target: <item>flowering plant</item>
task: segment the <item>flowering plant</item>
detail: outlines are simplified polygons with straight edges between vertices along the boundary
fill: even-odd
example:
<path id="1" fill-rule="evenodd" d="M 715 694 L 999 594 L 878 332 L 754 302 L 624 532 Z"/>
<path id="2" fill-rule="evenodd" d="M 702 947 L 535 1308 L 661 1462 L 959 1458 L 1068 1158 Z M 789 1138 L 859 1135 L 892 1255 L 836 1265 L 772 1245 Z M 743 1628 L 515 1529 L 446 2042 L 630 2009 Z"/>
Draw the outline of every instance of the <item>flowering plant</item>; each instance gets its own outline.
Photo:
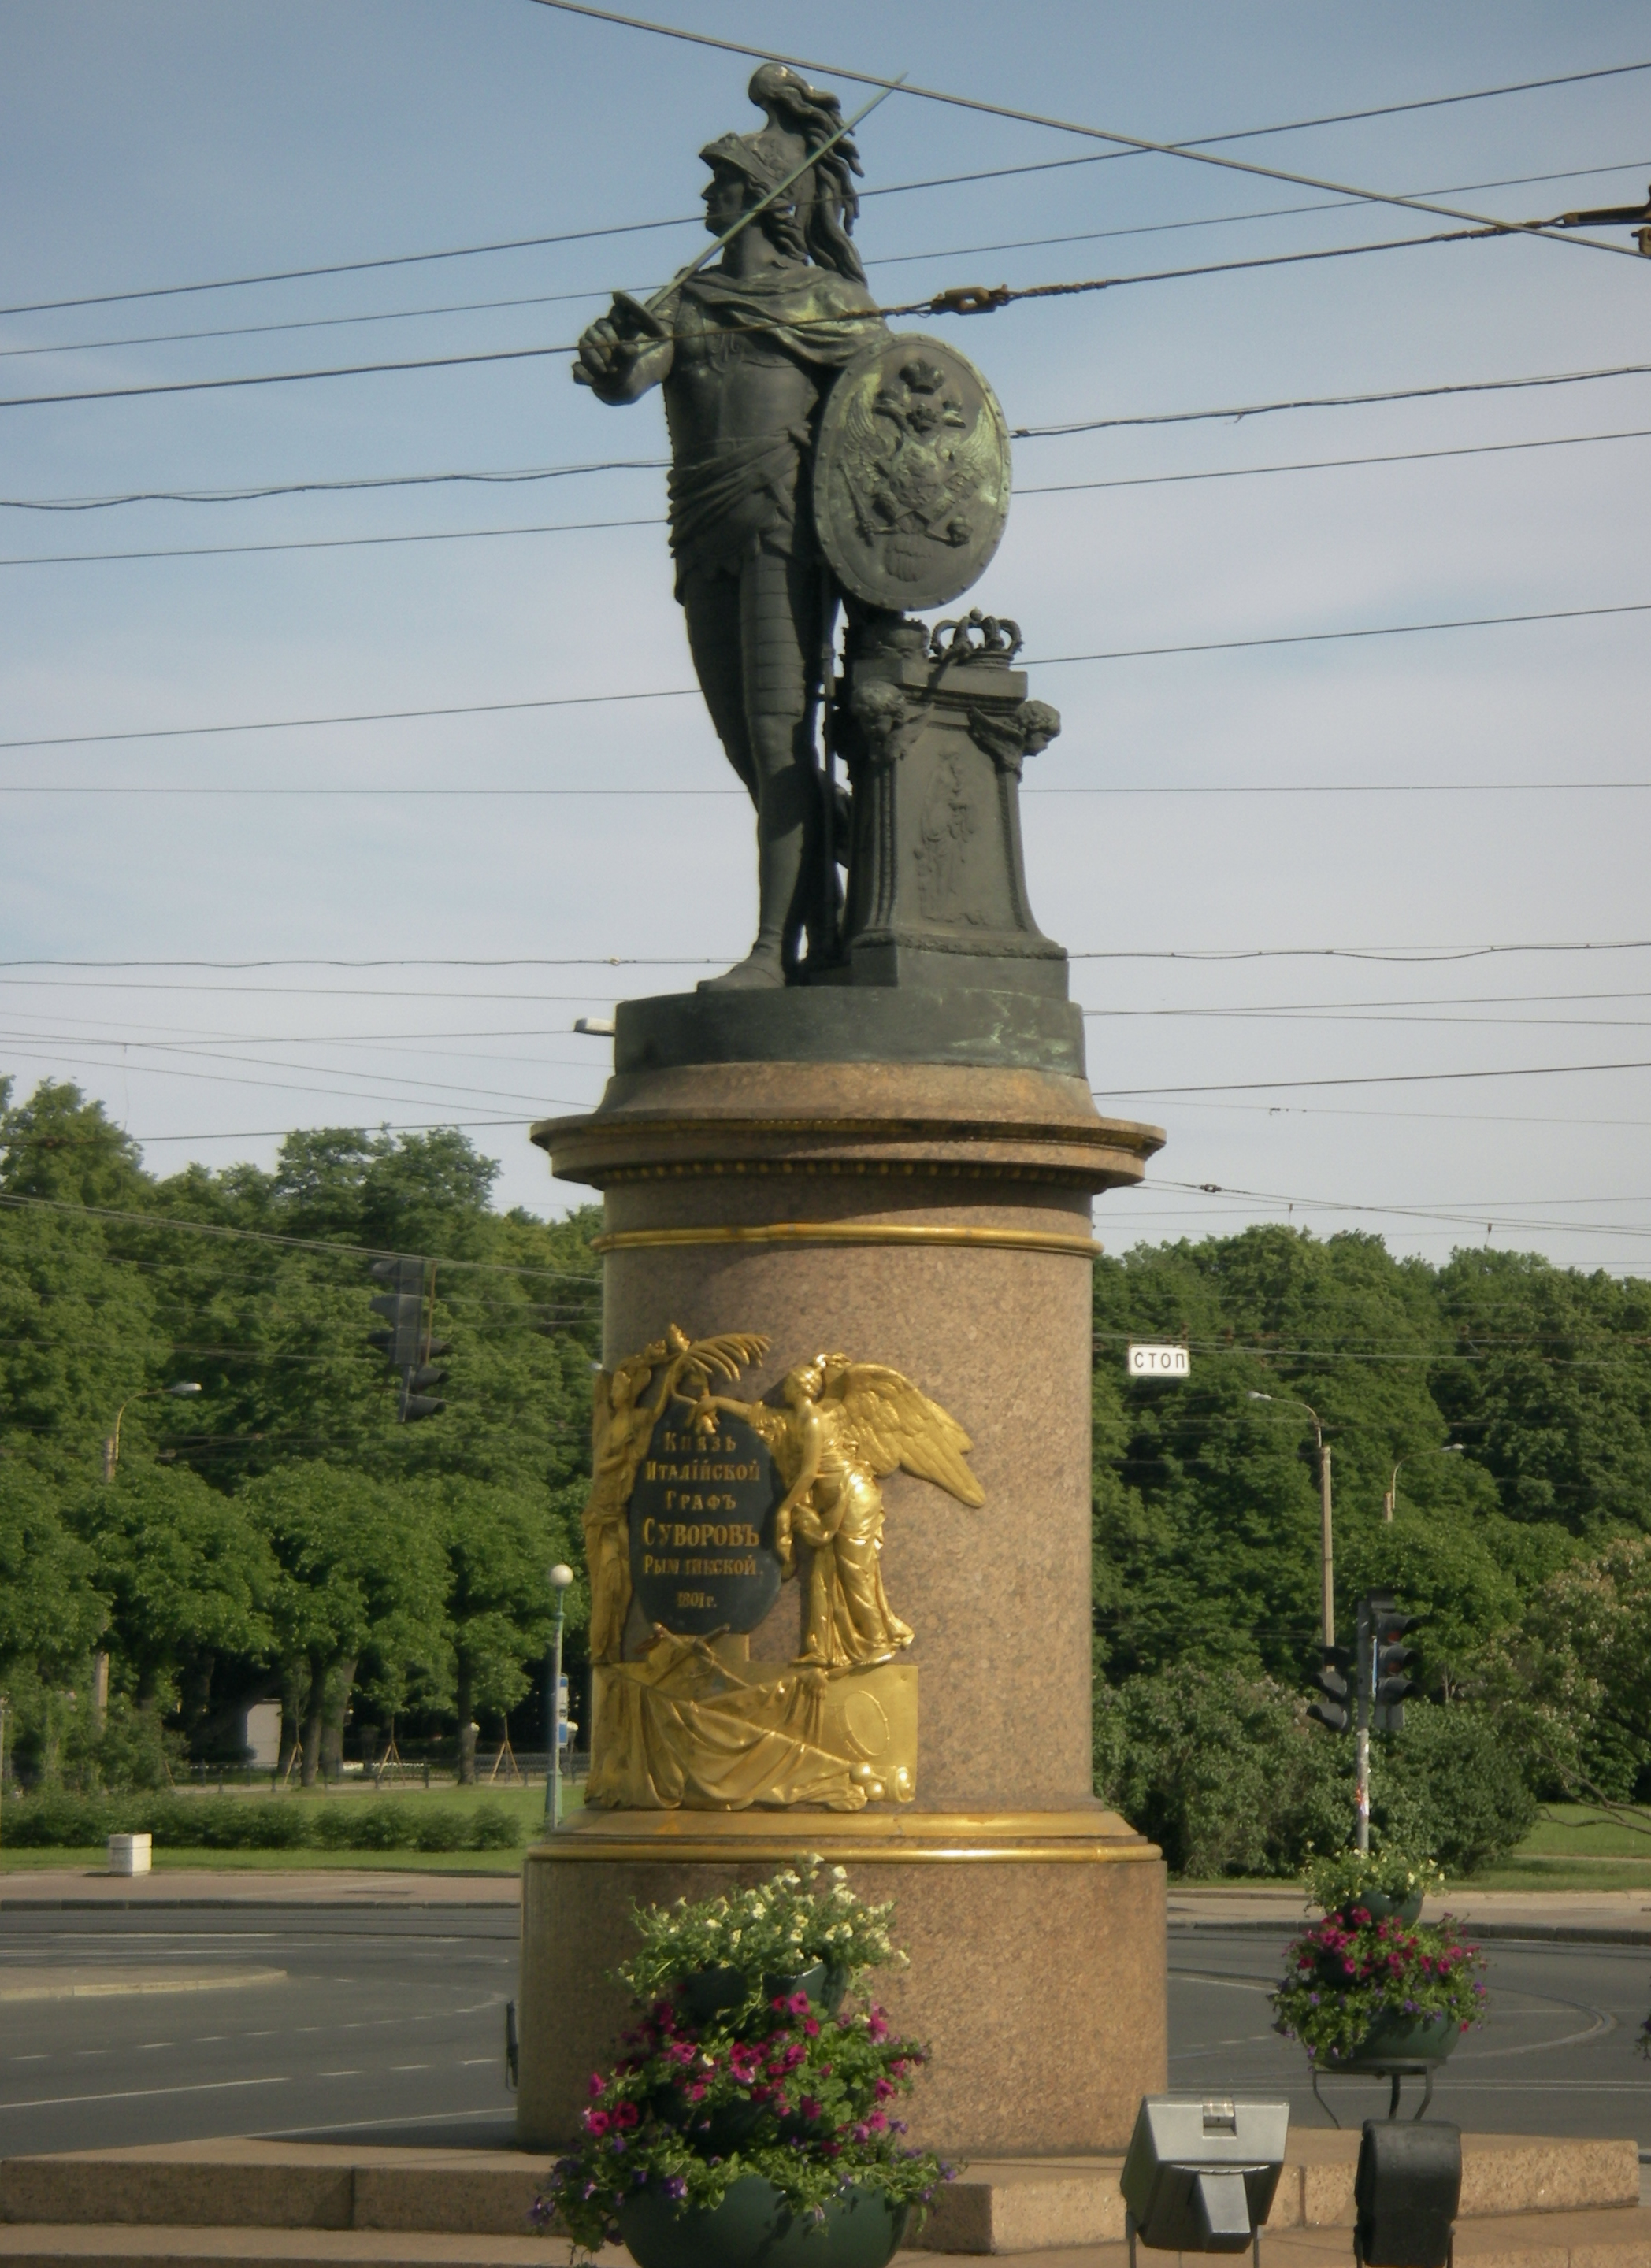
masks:
<path id="1" fill-rule="evenodd" d="M 808 1855 L 756 1887 L 726 1896 L 633 1910 L 643 1949 L 617 1970 L 620 1977 L 645 2005 L 673 1990 L 690 1976 L 723 1968 L 753 1978 L 757 1990 L 765 1977 L 793 1977 L 818 1961 L 845 1973 L 845 1982 L 870 1967 L 904 1967 L 907 1957 L 891 1943 L 888 1925 L 892 1904 L 868 1905 L 851 1890 L 843 1867 L 833 1867 L 823 1887 L 820 1883 L 822 1859 Z"/>
<path id="2" fill-rule="evenodd" d="M 1352 2058 L 1381 2018 L 1446 2018 L 1461 2030 L 1483 2021 L 1483 1954 L 1460 1940 L 1448 1916 L 1440 1925 L 1408 1926 L 1391 1918 L 1375 1922 L 1367 1908 L 1353 1906 L 1328 1913 L 1287 1948 L 1286 1978 L 1270 1998 L 1277 2031 L 1304 2044 L 1310 2058 Z"/>
<path id="3" fill-rule="evenodd" d="M 533 2212 L 535 2228 L 566 2232 L 585 2252 L 620 2240 L 618 2208 L 628 2193 L 653 2185 L 683 2210 L 715 2208 L 734 2182 L 748 2175 L 767 2178 L 797 2215 L 823 2220 L 826 2204 L 852 2185 L 879 2189 L 893 2205 L 924 2206 L 947 2170 L 935 2156 L 903 2146 L 904 2124 L 888 2106 L 909 2090 L 927 2051 L 896 2036 L 876 2005 L 822 2019 L 802 1992 L 772 2000 L 763 2036 L 741 2040 L 720 2026 L 691 2026 L 670 2000 L 657 2000 L 624 2042 L 626 2051 L 610 2074 L 593 2073 L 579 2147 L 559 2161 Z"/>
<path id="4" fill-rule="evenodd" d="M 833 2015 L 800 1989 L 764 1995 L 759 1991 L 702 2023 L 691 2021 L 676 1996 L 658 1989 L 648 1997 L 611 2073 L 592 2074 L 579 2146 L 557 2161 L 532 2214 L 535 2228 L 570 2235 L 581 2253 L 621 2239 L 620 2208 L 630 2195 L 652 2189 L 684 2212 L 715 2209 L 735 2182 L 753 2175 L 770 2182 L 796 2216 L 821 2223 L 831 2200 L 855 2187 L 880 2191 L 892 2207 L 923 2207 L 949 2170 L 932 2154 L 908 2148 L 895 2103 L 910 2091 L 928 2051 L 896 2035 L 875 2003 L 847 2006 Z M 630 1984 L 645 1976 L 666 1983 L 751 1943 L 738 1918 L 751 1899 L 779 1908 L 779 1934 L 757 1927 L 755 1960 L 784 1963 L 792 1975 L 819 1957 L 860 1969 L 890 1958 L 884 1908 L 865 1909 L 842 1884 L 818 1896 L 790 1869 L 754 1894 L 638 1913 L 645 1951 L 620 1972 Z M 817 1931 L 847 1926 L 850 1934 L 820 1939 Z"/>
<path id="5" fill-rule="evenodd" d="M 1395 1846 L 1370 1853 L 1350 1850 L 1318 1856 L 1309 1849 L 1304 1876 L 1310 1901 L 1328 1915 L 1345 1913 L 1373 1892 L 1396 1905 L 1413 1896 L 1436 1895 L 1443 1889 L 1444 1874 L 1433 1859 L 1411 1858 Z"/>

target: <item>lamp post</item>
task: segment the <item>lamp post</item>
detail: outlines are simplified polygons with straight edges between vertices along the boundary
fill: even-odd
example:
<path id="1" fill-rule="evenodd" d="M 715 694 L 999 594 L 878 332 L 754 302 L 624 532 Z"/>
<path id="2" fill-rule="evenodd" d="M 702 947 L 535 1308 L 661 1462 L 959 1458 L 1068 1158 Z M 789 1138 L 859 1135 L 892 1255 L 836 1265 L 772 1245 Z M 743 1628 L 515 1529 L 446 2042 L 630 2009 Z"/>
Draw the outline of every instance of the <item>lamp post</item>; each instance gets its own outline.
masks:
<path id="1" fill-rule="evenodd" d="M 121 1425 L 125 1408 L 136 1399 L 166 1396 L 184 1398 L 201 1394 L 203 1389 L 200 1382 L 185 1381 L 173 1383 L 164 1388 L 150 1389 L 127 1398 L 118 1409 L 112 1434 L 105 1439 L 103 1448 L 103 1479 L 106 1484 L 113 1482 L 119 1462 Z"/>
<path id="2" fill-rule="evenodd" d="M 1247 1397 L 1259 1403 L 1286 1402 L 1307 1411 L 1313 1423 L 1318 1457 L 1321 1501 L 1322 1577 L 1322 1643 L 1326 1648 L 1334 1645 L 1333 1549 L 1330 1451 L 1323 1438 L 1322 1425 L 1316 1410 L 1298 1397 L 1278 1396 L 1251 1389 Z"/>
<path id="3" fill-rule="evenodd" d="M 549 1580 L 554 1593 L 555 1610 L 551 1665 L 547 1698 L 549 1756 L 548 1766 L 545 1822 L 552 1831 L 559 1826 L 561 1794 L 561 1741 L 563 1723 L 561 1691 L 565 1592 L 574 1580 L 572 1569 L 560 1562 L 549 1570 Z"/>
<path id="4" fill-rule="evenodd" d="M 1383 1498 L 1383 1518 L 1385 1522 L 1392 1523 L 1397 1507 L 1397 1481 L 1403 1464 L 1420 1454 L 1459 1454 L 1464 1453 L 1465 1445 L 1448 1443 L 1438 1446 L 1427 1452 L 1410 1452 L 1397 1461 L 1392 1469 L 1389 1491 Z"/>

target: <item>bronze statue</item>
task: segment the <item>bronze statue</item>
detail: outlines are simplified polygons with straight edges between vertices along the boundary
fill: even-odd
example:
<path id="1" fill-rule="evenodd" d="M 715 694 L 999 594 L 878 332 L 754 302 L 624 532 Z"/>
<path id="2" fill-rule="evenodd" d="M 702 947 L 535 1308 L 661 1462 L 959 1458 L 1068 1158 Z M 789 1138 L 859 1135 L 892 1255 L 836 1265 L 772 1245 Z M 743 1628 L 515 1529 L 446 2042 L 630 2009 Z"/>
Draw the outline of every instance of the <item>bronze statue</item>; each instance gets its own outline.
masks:
<path id="1" fill-rule="evenodd" d="M 572 374 L 608 404 L 626 404 L 662 386 L 673 454 L 668 499 L 676 582 L 697 674 L 724 750 L 756 806 L 759 865 L 759 930 L 749 956 L 706 988 L 778 987 L 798 972 L 806 932 L 822 958 L 829 954 L 837 896 L 814 725 L 831 637 L 837 589 L 822 565 L 808 493 L 813 447 L 822 403 L 837 372 L 868 342 L 886 336 L 849 235 L 858 210 L 851 177 L 860 167 L 836 100 L 779 64 L 763 64 L 748 89 L 770 122 L 756 135 L 726 134 L 700 152 L 712 176 L 704 194 L 707 228 L 720 238 L 750 214 L 716 267 L 688 277 L 645 308 L 617 294 L 612 312 L 585 332 Z"/>

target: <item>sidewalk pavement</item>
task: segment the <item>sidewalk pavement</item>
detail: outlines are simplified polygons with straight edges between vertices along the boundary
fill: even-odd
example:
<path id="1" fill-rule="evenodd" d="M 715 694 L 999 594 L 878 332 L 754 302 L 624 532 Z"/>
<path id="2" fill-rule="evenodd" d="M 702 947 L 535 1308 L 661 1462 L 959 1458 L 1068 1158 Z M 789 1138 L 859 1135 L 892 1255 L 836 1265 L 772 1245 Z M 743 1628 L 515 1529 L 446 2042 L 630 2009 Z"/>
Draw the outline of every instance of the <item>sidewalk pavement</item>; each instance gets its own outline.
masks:
<path id="1" fill-rule="evenodd" d="M 1422 1918 L 1434 1923 L 1447 1914 L 1480 1937 L 1651 1945 L 1651 1896 L 1646 1890 L 1586 1891 L 1479 1891 L 1463 1884 L 1425 1903 Z M 1171 1928 L 1235 1928 L 1255 1931 L 1294 1929 L 1304 1925 L 1308 1914 L 1302 1893 L 1297 1888 L 1180 1888 L 1171 1884 L 1167 1913 Z"/>
<path id="2" fill-rule="evenodd" d="M 0 1873 L 0 1911 L 85 1908 L 416 1907 L 516 1907 L 520 1902 L 520 1874 L 343 1869 L 286 1870 L 175 1869 L 138 1877 L 115 1877 L 101 1870 L 63 1867 Z M 1426 1904 L 1423 1918 L 1434 1921 L 1446 1912 L 1480 1936 L 1651 1945 L 1651 1891 L 1478 1891 L 1463 1885 Z M 1183 1888 L 1171 1884 L 1167 1915 L 1171 1928 L 1284 1931 L 1301 1926 L 1308 1918 L 1304 1897 L 1297 1887 Z"/>
<path id="3" fill-rule="evenodd" d="M 293 1870 L 174 1869 L 135 1877 L 114 1876 L 101 1869 L 63 1867 L 0 1872 L 0 1912 L 92 1907 L 121 1909 L 187 1907 L 239 1908 L 312 1906 L 377 1908 L 518 1906 L 520 1877 L 515 1874 L 477 1874 L 333 1868 Z"/>

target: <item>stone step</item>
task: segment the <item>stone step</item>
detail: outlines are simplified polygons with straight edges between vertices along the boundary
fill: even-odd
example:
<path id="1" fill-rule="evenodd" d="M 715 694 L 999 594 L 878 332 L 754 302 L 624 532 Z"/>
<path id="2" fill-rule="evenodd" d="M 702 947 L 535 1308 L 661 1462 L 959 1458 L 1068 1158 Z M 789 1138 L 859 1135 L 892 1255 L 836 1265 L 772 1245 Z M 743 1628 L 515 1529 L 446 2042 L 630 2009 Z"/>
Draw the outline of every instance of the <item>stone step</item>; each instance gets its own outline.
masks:
<path id="1" fill-rule="evenodd" d="M 1121 2156 L 1068 2160 L 976 2162 L 940 2192 L 914 2250 L 1001 2256 L 1123 2242 L 1124 2205 L 1118 2187 Z M 1634 2207 L 1640 2198 L 1638 2148 L 1635 2141 L 1463 2135 L 1463 2219 L 1493 2215 Z M 1298 2128 L 1290 2134 L 1286 2161 L 1268 2226 L 1274 2230 L 1352 2225 L 1354 2178 L 1360 2139 L 1359 2132 Z"/>
<path id="2" fill-rule="evenodd" d="M 380 2231 L 147 2226 L 114 2228 L 83 2224 L 0 2224 L 0 2260 L 8 2268 L 71 2268 L 71 2264 L 95 2260 L 107 2268 L 568 2268 L 571 2249 L 564 2242 L 532 2237 Z M 1633 2207 L 1583 2212 L 1489 2216 L 1457 2225 L 1455 2257 L 1463 2268 L 1651 2268 L 1651 2212 Z M 1295 2228 L 1263 2235 L 1263 2268 L 1347 2268 L 1352 2248 L 1345 2229 Z M 1121 2242 L 1046 2249 L 998 2257 L 1032 2268 L 1127 2268 L 1128 2250 Z M 600 2268 L 632 2268 L 628 2253 L 606 2247 L 595 2257 Z M 918 2250 L 897 2255 L 894 2268 L 921 2268 L 932 2256 Z M 1145 2253 L 1146 2264 L 1167 2256 Z"/>
<path id="3" fill-rule="evenodd" d="M 276 2143 L 235 2139 L 9 2159 L 0 2163 L 0 2223 L 85 2224 L 232 2229 L 394 2231 L 531 2239 L 528 2215 L 549 2166 L 546 2159 L 510 2151 L 450 2150 Z"/>
<path id="4" fill-rule="evenodd" d="M 1651 2211 L 1637 2207 L 1493 2216 L 1457 2222 L 1454 2251 L 1455 2268 L 1651 2268 Z M 1262 2268 L 1352 2268 L 1353 2256 L 1350 2228 L 1295 2228 L 1264 2232 L 1261 2248 Z M 1129 2250 L 1121 2242 L 1049 2249 L 999 2256 L 1009 2268 L 1018 2260 L 1026 2268 L 1128 2268 Z M 929 2256 L 918 2251 L 897 2254 L 892 2268 L 921 2268 Z M 1169 2254 L 1141 2249 L 1138 2257 L 1142 2268 L 1168 2261 Z M 1249 2254 L 1232 2257 L 1240 2268 Z"/>
<path id="5" fill-rule="evenodd" d="M 69 2268 L 69 2264 L 95 2260 L 104 2268 L 568 2268 L 572 2249 L 566 2242 L 527 2235 L 495 2235 L 377 2230 L 146 2225 L 119 2228 L 83 2223 L 12 2223 L 0 2224 L 0 2261 L 7 2268 Z M 594 2257 L 602 2268 L 635 2268 L 627 2252 L 606 2247 Z"/>
<path id="6" fill-rule="evenodd" d="M 528 2213 L 546 2170 L 545 2160 L 519 2152 L 307 2145 L 234 2139 L 7 2160 L 0 2164 L 0 2261 L 18 2257 L 15 2231 L 56 2228 L 64 2258 L 118 2230 L 131 2257 L 166 2257 L 144 2247 L 157 2229 L 182 2245 L 179 2258 L 201 2257 L 183 2242 L 192 2230 L 232 2249 L 223 2257 L 258 2259 L 260 2242 L 386 2240 L 388 2250 L 270 2252 L 269 2258 L 402 2258 L 391 2239 L 482 2243 L 482 2250 L 418 2257 L 512 2260 L 520 2243 L 541 2264 L 560 2258 L 529 2232 Z M 1119 2156 L 1050 2161 L 977 2161 L 940 2191 L 912 2255 L 1036 2256 L 1048 2268 L 1066 2257 L 1122 2250 L 1124 2233 Z M 1460 2237 L 1516 2214 L 1553 2230 L 1561 2216 L 1603 2214 L 1618 2235 L 1640 2202 L 1640 2167 L 1634 2141 L 1464 2135 Z M 1301 2128 L 1294 2132 L 1267 2229 L 1278 2240 L 1352 2228 L 1359 2133 Z"/>

